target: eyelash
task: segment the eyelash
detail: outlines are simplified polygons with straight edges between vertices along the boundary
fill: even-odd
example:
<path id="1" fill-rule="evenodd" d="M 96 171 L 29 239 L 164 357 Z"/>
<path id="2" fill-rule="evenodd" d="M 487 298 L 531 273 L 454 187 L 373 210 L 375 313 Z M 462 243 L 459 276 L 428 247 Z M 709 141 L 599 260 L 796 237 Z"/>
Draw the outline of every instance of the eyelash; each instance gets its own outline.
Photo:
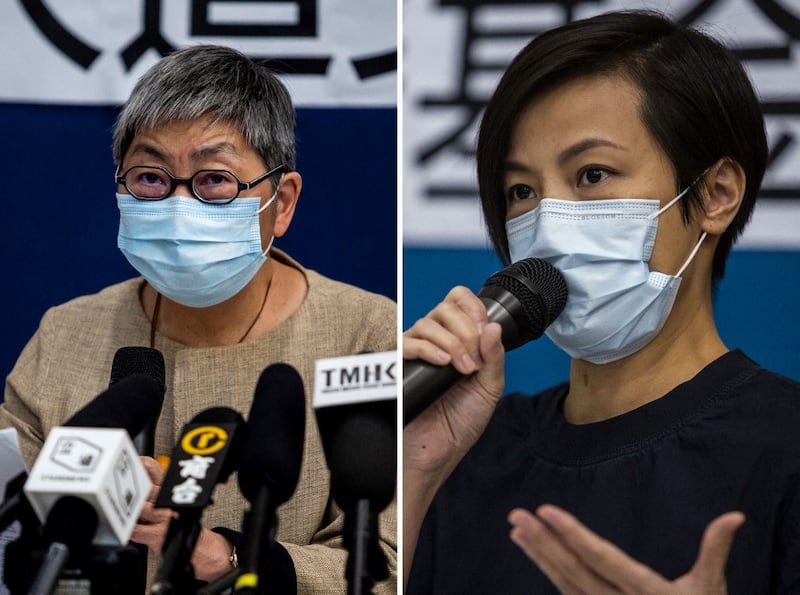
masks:
<path id="1" fill-rule="evenodd" d="M 598 182 L 584 184 L 588 186 L 593 186 L 601 183 L 606 180 L 608 176 L 612 175 L 614 172 L 604 167 L 596 166 L 589 166 L 582 169 L 578 174 L 578 181 L 577 179 L 578 186 L 584 185 L 582 181 L 585 175 L 590 172 L 597 171 L 601 172 L 605 177 L 601 178 Z"/>
<path id="2" fill-rule="evenodd" d="M 609 176 L 613 175 L 615 172 L 605 167 L 597 166 L 589 166 L 579 170 L 577 178 L 577 187 L 588 186 L 588 187 L 595 186 L 607 180 Z M 515 184 L 506 189 L 506 198 L 508 202 L 529 200 L 539 198 L 533 188 L 526 184 Z M 602 177 L 599 181 L 592 183 L 587 181 L 584 184 L 583 179 L 589 172 L 600 172 Z M 530 196 L 520 197 L 516 194 L 519 189 L 525 189 L 530 192 Z"/>
<path id="3" fill-rule="evenodd" d="M 529 186 L 525 184 L 513 184 L 506 192 L 506 199 L 510 202 L 520 200 L 528 200 L 536 198 L 536 192 Z M 515 195 L 515 191 L 522 188 L 524 188 L 530 191 L 531 195 L 527 197 L 523 198 L 519 197 Z"/>

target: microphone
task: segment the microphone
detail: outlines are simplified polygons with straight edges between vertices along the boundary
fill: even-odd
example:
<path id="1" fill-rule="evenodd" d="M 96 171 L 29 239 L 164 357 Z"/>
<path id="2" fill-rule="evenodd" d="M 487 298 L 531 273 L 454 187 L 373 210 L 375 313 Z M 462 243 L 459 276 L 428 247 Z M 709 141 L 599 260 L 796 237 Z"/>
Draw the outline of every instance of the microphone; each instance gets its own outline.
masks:
<path id="1" fill-rule="evenodd" d="M 28 476 L 27 472 L 23 471 L 8 481 L 5 488 L 4 499 L 0 507 L 0 532 L 5 531 L 15 520 L 21 520 L 26 511 L 30 509 L 27 501 L 22 494 L 23 487 Z"/>
<path id="2" fill-rule="evenodd" d="M 512 264 L 489 277 L 477 294 L 486 306 L 489 322 L 498 322 L 502 328 L 502 342 L 505 350 L 509 351 L 541 336 L 545 330 L 561 313 L 567 301 L 567 286 L 560 271 L 542 259 L 528 258 Z M 404 425 L 408 424 L 459 380 L 463 376 L 452 364 L 437 366 L 421 360 L 404 361 L 403 382 L 403 403 Z"/>
<path id="3" fill-rule="evenodd" d="M 71 416 L 63 425 L 67 427 L 115 428 L 125 429 L 131 439 L 145 428 L 151 419 L 153 410 L 158 410 L 162 407 L 164 395 L 162 388 L 151 376 L 144 374 L 134 374 L 115 383 Z"/>
<path id="4" fill-rule="evenodd" d="M 99 524 L 94 541 L 95 545 L 125 545 L 128 541 L 151 485 L 129 436 L 139 433 L 149 421 L 153 410 L 161 406 L 163 394 L 158 384 L 149 375 L 137 374 L 116 383 L 75 414 L 61 427 L 52 428 L 24 486 L 24 492 L 40 521 L 45 522 L 52 507 L 62 496 L 71 495 L 82 497 L 98 512 Z"/>
<path id="5" fill-rule="evenodd" d="M 140 346 L 119 347 L 114 356 L 110 375 L 109 388 L 123 379 L 136 374 L 145 374 L 153 378 L 159 384 L 163 396 L 165 389 L 165 365 L 163 356 L 160 351 L 152 348 Z M 138 454 L 153 457 L 155 453 L 155 429 L 161 410 L 161 404 L 152 413 L 152 417 L 143 430 L 132 438 Z"/>
<path id="6" fill-rule="evenodd" d="M 75 558 L 82 558 L 86 556 L 98 526 L 98 515 L 92 506 L 83 499 L 73 496 L 63 496 L 56 501 L 49 513 L 44 527 L 43 536 L 46 542 L 50 544 L 37 574 L 29 590 L 29 595 L 48 595 L 54 591 L 58 584 L 59 579 L 68 561 L 72 558 L 74 566 Z"/>
<path id="7" fill-rule="evenodd" d="M 179 514 L 170 523 L 162 550 L 162 558 L 150 593 L 183 593 L 194 592 L 194 573 L 191 563 L 191 557 L 201 530 L 200 519 L 204 508 L 210 503 L 213 490 L 218 483 L 224 483 L 239 465 L 243 443 L 244 418 L 238 412 L 226 407 L 215 407 L 200 412 L 183 428 L 180 438 L 172 453 L 171 461 L 155 504 L 156 508 L 169 508 Z"/>
<path id="8" fill-rule="evenodd" d="M 240 573 L 234 585 L 234 593 L 267 593 L 264 582 L 269 575 L 270 563 L 269 549 L 275 545 L 274 537 L 277 523 L 275 517 L 276 508 L 291 497 L 298 482 L 303 454 L 305 427 L 305 390 L 299 373 L 291 366 L 284 363 L 277 363 L 269 366 L 262 372 L 258 381 L 248 417 L 247 429 L 238 478 L 241 493 L 252 504 L 243 521 L 244 549 L 240 556 Z M 273 592 L 286 592 L 296 585 L 277 588 Z"/>
<path id="9" fill-rule="evenodd" d="M 380 548 L 377 516 L 393 499 L 396 481 L 396 437 L 397 351 L 317 360 L 316 365 L 314 407 L 331 478 L 332 496 L 345 513 L 344 544 L 349 552 L 345 574 L 348 581 L 348 594 L 370 593 L 373 583 L 389 577 L 388 568 L 385 556 Z"/>

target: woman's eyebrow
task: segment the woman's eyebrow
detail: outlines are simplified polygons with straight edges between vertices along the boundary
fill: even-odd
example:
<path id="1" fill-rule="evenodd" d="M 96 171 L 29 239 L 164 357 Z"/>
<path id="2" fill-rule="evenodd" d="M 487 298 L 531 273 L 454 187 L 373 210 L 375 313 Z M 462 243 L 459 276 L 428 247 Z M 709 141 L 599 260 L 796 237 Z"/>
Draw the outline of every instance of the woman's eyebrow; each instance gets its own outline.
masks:
<path id="1" fill-rule="evenodd" d="M 565 162 L 588 150 L 598 147 L 608 147 L 623 151 L 629 151 L 623 146 L 609 140 L 601 138 L 589 138 L 578 142 L 568 147 L 561 152 L 558 157 L 558 162 L 563 165 Z"/>

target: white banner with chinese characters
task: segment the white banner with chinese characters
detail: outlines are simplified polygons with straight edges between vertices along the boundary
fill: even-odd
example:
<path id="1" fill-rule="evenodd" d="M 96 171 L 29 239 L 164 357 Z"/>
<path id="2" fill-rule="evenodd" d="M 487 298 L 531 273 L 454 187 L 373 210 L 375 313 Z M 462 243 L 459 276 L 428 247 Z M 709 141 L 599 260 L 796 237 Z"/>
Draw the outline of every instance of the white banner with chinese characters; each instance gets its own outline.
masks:
<path id="1" fill-rule="evenodd" d="M 392 106 L 396 104 L 397 56 L 397 3 L 393 0 L 94 0 L 5 0 L 0 7 L 0 101 L 30 103 L 122 104 L 138 78 L 163 55 L 175 49 L 205 43 L 228 45 L 265 62 L 280 72 L 298 106 Z"/>
<path id="2" fill-rule="evenodd" d="M 482 110 L 508 62 L 534 35 L 572 20 L 620 9 L 656 9 L 708 32 L 736 51 L 757 87 L 765 116 L 771 153 L 770 163 L 752 221 L 738 246 L 762 249 L 800 249 L 800 3 L 796 0 L 606 0 L 521 2 L 512 0 L 406 0 L 403 13 L 404 53 L 403 153 L 404 157 L 403 216 L 405 244 L 424 246 L 488 246 L 477 197 L 474 146 Z"/>

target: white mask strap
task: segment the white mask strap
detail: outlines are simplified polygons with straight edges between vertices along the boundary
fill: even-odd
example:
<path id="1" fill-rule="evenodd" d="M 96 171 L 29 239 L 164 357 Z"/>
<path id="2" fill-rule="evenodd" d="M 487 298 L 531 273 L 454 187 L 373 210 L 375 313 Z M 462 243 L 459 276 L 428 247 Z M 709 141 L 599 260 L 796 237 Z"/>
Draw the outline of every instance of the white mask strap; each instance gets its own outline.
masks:
<path id="1" fill-rule="evenodd" d="M 269 243 L 266 249 L 263 251 L 262 256 L 267 256 L 267 255 L 271 248 L 273 244 L 275 238 L 274 234 L 271 238 Z"/>
<path id="2" fill-rule="evenodd" d="M 688 258 L 683 265 L 676 274 L 675 277 L 680 277 L 681 275 L 689 265 L 695 256 L 699 249 L 702 243 L 707 236 L 707 232 L 703 232 L 701 235 L 699 240 L 691 252 Z"/>
<path id="3" fill-rule="evenodd" d="M 692 185 L 685 187 L 685 189 L 671 200 L 663 207 L 658 211 L 648 216 L 647 218 L 651 220 L 658 217 L 683 197 L 690 189 Z"/>
<path id="4" fill-rule="evenodd" d="M 256 214 L 260 214 L 270 206 L 275 200 L 280 189 L 280 184 L 282 180 L 282 176 L 273 194 L 265 204 L 257 210 Z"/>
<path id="5" fill-rule="evenodd" d="M 707 168 L 696 178 L 681 192 L 674 198 L 658 211 L 652 215 L 648 216 L 648 219 L 651 220 L 659 216 L 668 209 L 672 206 L 681 198 L 709 171 L 710 167 Z"/>

